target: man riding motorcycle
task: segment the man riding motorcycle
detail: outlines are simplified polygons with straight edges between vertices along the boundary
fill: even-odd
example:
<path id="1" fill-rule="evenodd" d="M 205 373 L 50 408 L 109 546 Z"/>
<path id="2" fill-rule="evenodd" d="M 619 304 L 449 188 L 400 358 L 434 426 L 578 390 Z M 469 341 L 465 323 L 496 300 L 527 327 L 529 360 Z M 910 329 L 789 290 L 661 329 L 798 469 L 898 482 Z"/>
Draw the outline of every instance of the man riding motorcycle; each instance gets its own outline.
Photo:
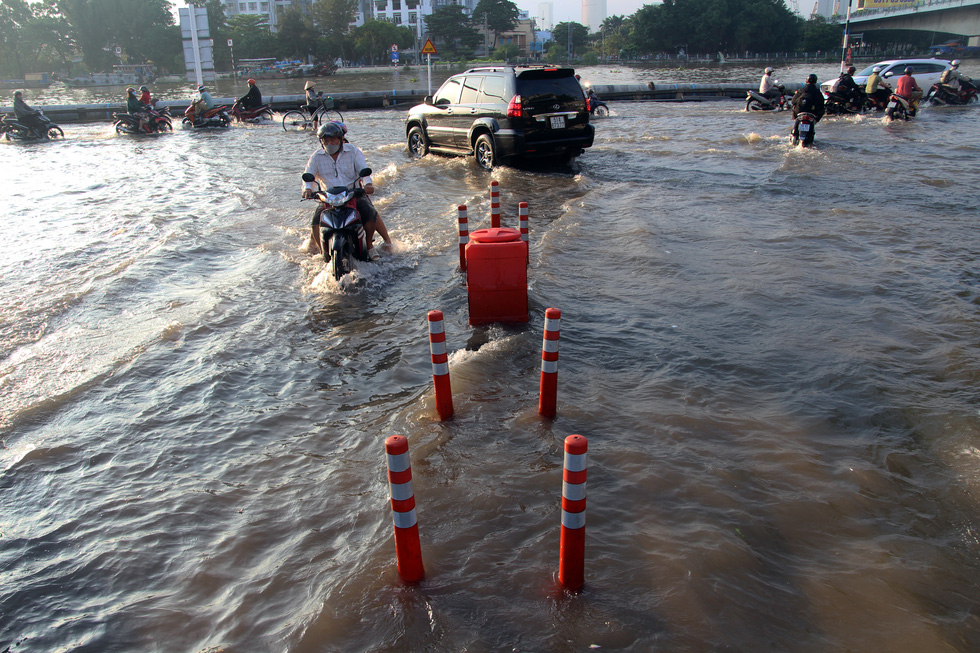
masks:
<path id="1" fill-rule="evenodd" d="M 825 112 L 825 103 L 823 95 L 817 85 L 817 74 L 810 74 L 807 79 L 805 84 L 794 96 L 792 100 L 792 111 L 794 119 L 802 112 L 813 114 L 818 122 L 822 118 Z"/>
<path id="2" fill-rule="evenodd" d="M 772 67 L 767 67 L 761 79 L 759 87 L 759 94 L 774 103 L 777 101 L 780 95 L 780 90 L 778 89 L 779 81 L 771 77 L 774 70 Z"/>
<path id="3" fill-rule="evenodd" d="M 143 132 L 150 131 L 148 124 L 148 112 L 149 107 L 140 102 L 133 87 L 127 88 L 127 113 L 139 119 L 139 130 Z"/>
<path id="4" fill-rule="evenodd" d="M 958 70 L 961 61 L 957 59 L 951 61 L 951 68 L 943 72 L 939 79 L 940 83 L 946 86 L 956 94 L 958 94 L 961 86 L 961 82 L 972 82 L 971 78 L 965 75 Z"/>
<path id="5" fill-rule="evenodd" d="M 247 111 L 260 108 L 262 105 L 262 95 L 258 88 L 254 79 L 251 78 L 246 81 L 249 87 L 248 92 L 243 96 L 237 100 L 243 109 Z"/>
<path id="6" fill-rule="evenodd" d="M 896 82 L 895 94 L 906 100 L 910 106 L 910 112 L 914 114 L 917 104 L 923 93 L 912 75 L 914 70 L 910 67 L 904 69 L 904 73 Z"/>
<path id="7" fill-rule="evenodd" d="M 198 93 L 192 101 L 191 105 L 190 116 L 192 120 L 196 122 L 203 119 L 207 111 L 214 109 L 215 103 L 207 91 L 205 86 L 202 85 L 197 88 Z"/>
<path id="8" fill-rule="evenodd" d="M 874 66 L 872 75 L 868 77 L 865 90 L 866 94 L 875 100 L 876 107 L 883 108 L 887 103 L 891 94 L 891 89 L 889 85 L 884 82 L 880 74 L 882 70 L 882 66 Z"/>
<path id="9" fill-rule="evenodd" d="M 23 94 L 21 90 L 14 93 L 14 110 L 17 121 L 34 132 L 38 137 L 42 137 L 45 132 L 45 127 L 40 118 L 40 111 L 29 106 L 23 99 Z"/>
<path id="10" fill-rule="evenodd" d="M 845 71 L 841 73 L 836 85 L 835 92 L 839 95 L 854 109 L 860 109 L 861 92 L 857 84 L 853 79 L 853 75 L 856 71 L 856 67 L 850 65 Z"/>
<path id="11" fill-rule="evenodd" d="M 342 123 L 328 122 L 319 127 L 317 135 L 322 147 L 312 154 L 304 172 L 313 174 L 320 183 L 327 187 L 348 185 L 359 179 L 359 172 L 367 167 L 365 156 L 359 148 L 345 141 L 346 128 Z M 391 241 L 384 223 L 368 196 L 375 191 L 371 177 L 366 177 L 362 180 L 365 194 L 357 199 L 356 206 L 366 236 L 368 260 L 375 260 L 379 258 L 372 245 L 373 236 L 376 230 L 383 239 L 386 246 L 391 246 Z M 312 222 L 311 245 L 315 253 L 320 253 L 319 221 L 325 206 L 321 204 L 315 213 Z M 316 187 L 315 182 L 304 182 L 303 199 L 313 198 Z"/>

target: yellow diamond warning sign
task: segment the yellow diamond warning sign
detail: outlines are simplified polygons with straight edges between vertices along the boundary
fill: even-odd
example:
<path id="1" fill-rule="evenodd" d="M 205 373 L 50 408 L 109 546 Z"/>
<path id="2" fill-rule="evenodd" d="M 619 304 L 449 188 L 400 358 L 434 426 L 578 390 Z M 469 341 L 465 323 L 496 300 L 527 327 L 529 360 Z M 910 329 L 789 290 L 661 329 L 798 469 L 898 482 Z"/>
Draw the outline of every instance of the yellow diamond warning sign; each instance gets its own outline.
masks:
<path id="1" fill-rule="evenodd" d="M 422 54 L 437 54 L 437 51 L 431 40 L 432 39 L 427 39 L 421 51 Z"/>

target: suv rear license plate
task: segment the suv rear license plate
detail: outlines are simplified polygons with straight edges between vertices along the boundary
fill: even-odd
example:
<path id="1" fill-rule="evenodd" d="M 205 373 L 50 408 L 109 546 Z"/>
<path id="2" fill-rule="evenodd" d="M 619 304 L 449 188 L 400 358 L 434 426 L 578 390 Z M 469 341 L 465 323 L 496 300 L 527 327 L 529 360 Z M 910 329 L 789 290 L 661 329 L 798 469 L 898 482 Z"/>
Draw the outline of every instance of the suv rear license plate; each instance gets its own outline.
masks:
<path id="1" fill-rule="evenodd" d="M 550 116 L 550 127 L 553 129 L 561 129 L 565 128 L 565 116 Z"/>

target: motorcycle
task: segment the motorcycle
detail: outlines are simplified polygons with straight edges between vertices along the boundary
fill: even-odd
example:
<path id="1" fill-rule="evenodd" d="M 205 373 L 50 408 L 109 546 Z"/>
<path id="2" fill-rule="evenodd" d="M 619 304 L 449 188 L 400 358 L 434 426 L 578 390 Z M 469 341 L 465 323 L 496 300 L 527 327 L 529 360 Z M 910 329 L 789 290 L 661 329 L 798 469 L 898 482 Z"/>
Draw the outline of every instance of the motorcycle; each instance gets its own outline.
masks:
<path id="1" fill-rule="evenodd" d="M 789 108 L 789 101 L 786 91 L 785 86 L 781 84 L 776 84 L 773 88 L 779 91 L 779 97 L 775 99 L 767 98 L 756 91 L 750 90 L 746 92 L 746 111 L 758 111 L 781 110 Z"/>
<path id="2" fill-rule="evenodd" d="M 182 125 L 189 125 L 195 128 L 226 127 L 230 125 L 231 120 L 226 111 L 226 106 L 218 106 L 206 111 L 202 116 L 195 116 L 194 104 L 192 103 L 185 111 Z"/>
<path id="3" fill-rule="evenodd" d="M 892 120 L 898 119 L 909 120 L 915 116 L 917 107 L 916 103 L 911 103 L 904 98 L 896 94 L 892 94 L 885 111 L 886 117 Z"/>
<path id="4" fill-rule="evenodd" d="M 236 102 L 231 109 L 231 116 L 235 118 L 238 122 L 249 122 L 256 123 L 265 120 L 273 120 L 273 115 L 271 105 L 267 104 L 257 108 L 247 110 L 242 107 L 240 102 Z"/>
<path id="5" fill-rule="evenodd" d="M 806 112 L 801 112 L 797 114 L 792 133 L 793 140 L 792 142 L 794 146 L 802 143 L 802 147 L 806 148 L 812 145 L 815 135 L 815 125 L 817 121 L 817 117 L 813 114 Z"/>
<path id="6" fill-rule="evenodd" d="M 329 270 L 336 281 L 356 268 L 356 261 L 367 261 L 369 245 L 356 206 L 356 200 L 366 193 L 361 185 L 362 178 L 369 176 L 372 172 L 370 168 L 360 170 L 358 179 L 347 186 L 334 186 L 324 190 L 320 188 L 314 194 L 314 198 L 326 205 L 320 214 L 320 247 Z M 302 176 L 303 181 L 310 183 L 315 182 L 315 175 L 305 172 Z"/>
<path id="7" fill-rule="evenodd" d="M 826 114 L 831 115 L 849 115 L 858 114 L 871 111 L 875 109 L 876 105 L 875 101 L 868 96 L 863 89 L 857 88 L 853 98 L 849 99 L 840 93 L 832 91 L 827 94 L 825 105 Z"/>
<path id="8" fill-rule="evenodd" d="M 594 96 L 589 96 L 587 99 L 590 115 L 600 117 L 605 117 L 609 115 L 609 109 L 607 103 Z"/>
<path id="9" fill-rule="evenodd" d="M 933 105 L 943 106 L 960 105 L 964 105 L 978 102 L 978 87 L 970 81 L 961 81 L 959 91 L 941 83 L 934 84 L 923 99 Z"/>
<path id="10" fill-rule="evenodd" d="M 139 117 L 126 112 L 112 113 L 116 121 L 114 125 L 116 132 L 122 134 L 148 134 L 164 132 L 173 130 L 172 122 L 166 107 L 161 110 L 147 109 L 148 117 L 145 127 L 141 128 Z"/>
<path id="11" fill-rule="evenodd" d="M 36 114 L 38 126 L 33 128 L 21 122 L 14 116 L 4 116 L 0 122 L 0 131 L 8 141 L 13 140 L 28 141 L 64 138 L 64 131 L 38 110 Z"/>

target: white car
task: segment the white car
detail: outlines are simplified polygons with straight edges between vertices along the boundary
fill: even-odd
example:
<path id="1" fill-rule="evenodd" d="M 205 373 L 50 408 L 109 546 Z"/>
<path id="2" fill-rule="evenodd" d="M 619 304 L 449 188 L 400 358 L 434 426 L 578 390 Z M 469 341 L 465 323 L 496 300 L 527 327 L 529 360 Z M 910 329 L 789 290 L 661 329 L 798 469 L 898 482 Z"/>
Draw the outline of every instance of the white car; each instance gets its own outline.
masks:
<path id="1" fill-rule="evenodd" d="M 864 87 L 874 68 L 878 66 L 882 68 L 881 74 L 886 84 L 894 88 L 896 79 L 903 74 L 906 67 L 910 67 L 914 70 L 912 75 L 923 92 L 927 92 L 932 85 L 938 83 L 940 75 L 946 70 L 952 67 L 948 60 L 931 59 L 905 59 L 881 61 L 871 65 L 853 75 L 853 79 L 860 87 Z M 836 79 L 821 83 L 821 90 L 828 94 Z"/>

